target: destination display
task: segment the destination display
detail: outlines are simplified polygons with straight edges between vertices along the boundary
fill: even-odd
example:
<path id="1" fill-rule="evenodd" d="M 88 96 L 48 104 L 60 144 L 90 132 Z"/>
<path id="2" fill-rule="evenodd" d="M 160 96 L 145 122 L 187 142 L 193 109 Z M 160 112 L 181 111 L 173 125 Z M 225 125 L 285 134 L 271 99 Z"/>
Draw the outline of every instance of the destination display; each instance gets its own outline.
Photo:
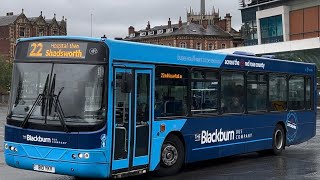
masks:
<path id="1" fill-rule="evenodd" d="M 102 42 L 85 41 L 69 39 L 60 39 L 56 40 L 48 39 L 42 39 L 44 40 L 31 41 L 27 41 L 19 42 L 17 45 L 15 60 L 26 60 L 30 61 L 35 60 L 46 61 L 50 60 L 61 61 L 67 61 L 71 62 L 80 60 L 84 62 L 92 61 L 101 62 L 106 62 L 107 60 L 108 52 L 106 44 Z"/>
<path id="2" fill-rule="evenodd" d="M 30 42 L 28 48 L 27 56 L 29 57 L 40 58 L 69 58 L 84 59 L 86 58 L 86 54 L 88 43 L 82 42 Z"/>

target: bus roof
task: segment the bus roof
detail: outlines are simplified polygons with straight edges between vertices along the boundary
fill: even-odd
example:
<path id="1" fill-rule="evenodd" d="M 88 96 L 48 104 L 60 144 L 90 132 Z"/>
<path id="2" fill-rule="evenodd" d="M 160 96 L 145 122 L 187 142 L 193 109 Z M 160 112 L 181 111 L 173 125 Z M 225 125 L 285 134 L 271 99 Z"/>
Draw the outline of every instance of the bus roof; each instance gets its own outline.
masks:
<path id="1" fill-rule="evenodd" d="M 259 71 L 286 73 L 312 74 L 316 72 L 316 65 L 312 63 L 308 63 L 285 60 L 265 58 L 263 57 L 256 57 L 241 55 L 227 54 L 211 51 L 202 51 L 198 50 L 156 45 L 116 40 L 107 40 L 106 42 L 110 50 L 110 55 L 113 60 L 120 60 L 132 62 L 159 64 L 182 65 L 200 67 L 207 67 L 236 70 Z"/>
<path id="2" fill-rule="evenodd" d="M 45 40 L 43 39 L 51 40 L 49 39 L 56 40 L 75 40 L 86 41 L 101 42 L 101 38 L 97 38 L 81 36 L 42 36 L 38 37 L 33 37 L 25 38 L 21 38 L 17 40 L 19 42 L 30 41 Z"/>

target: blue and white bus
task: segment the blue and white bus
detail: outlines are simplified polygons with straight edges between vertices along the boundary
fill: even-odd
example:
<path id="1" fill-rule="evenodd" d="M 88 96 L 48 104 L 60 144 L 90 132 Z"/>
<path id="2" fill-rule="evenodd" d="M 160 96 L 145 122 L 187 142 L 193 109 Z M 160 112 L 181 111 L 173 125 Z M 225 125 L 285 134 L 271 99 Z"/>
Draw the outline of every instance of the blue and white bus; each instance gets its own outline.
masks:
<path id="1" fill-rule="evenodd" d="M 303 143 L 316 135 L 316 73 L 318 68 L 313 64 L 239 55 L 230 55 L 204 51 L 135 43 L 116 40 L 75 37 L 38 37 L 22 39 L 17 43 L 9 108 L 5 130 L 4 154 L 6 163 L 15 168 L 89 178 L 102 178 L 111 177 L 118 178 L 155 171 L 160 175 L 168 175 L 176 173 L 187 163 L 251 152 L 268 152 L 278 155 L 287 146 Z"/>

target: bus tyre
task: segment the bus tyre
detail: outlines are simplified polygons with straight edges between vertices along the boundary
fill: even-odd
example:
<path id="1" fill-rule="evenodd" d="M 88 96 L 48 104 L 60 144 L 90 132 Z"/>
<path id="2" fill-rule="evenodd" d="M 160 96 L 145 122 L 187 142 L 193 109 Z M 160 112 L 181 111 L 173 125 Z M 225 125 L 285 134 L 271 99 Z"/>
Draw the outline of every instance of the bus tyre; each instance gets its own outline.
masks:
<path id="1" fill-rule="evenodd" d="M 285 146 L 285 132 L 283 127 L 279 124 L 277 124 L 273 134 L 272 152 L 272 154 L 276 155 L 280 155 L 282 152 Z"/>
<path id="2" fill-rule="evenodd" d="M 185 156 L 184 147 L 183 143 L 181 141 L 177 136 L 173 135 L 169 135 L 164 142 L 161 149 L 160 160 L 160 168 L 156 171 L 157 175 L 162 176 L 167 176 L 172 175 L 178 173 L 181 169 L 183 165 Z"/>

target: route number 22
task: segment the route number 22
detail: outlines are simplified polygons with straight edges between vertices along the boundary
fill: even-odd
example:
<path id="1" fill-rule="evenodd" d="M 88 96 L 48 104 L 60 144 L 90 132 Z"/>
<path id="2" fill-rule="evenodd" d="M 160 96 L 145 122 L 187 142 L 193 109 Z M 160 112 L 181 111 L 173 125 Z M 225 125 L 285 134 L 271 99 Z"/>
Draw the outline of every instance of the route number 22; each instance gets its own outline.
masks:
<path id="1" fill-rule="evenodd" d="M 32 47 L 30 54 L 29 52 L 29 56 L 38 57 L 39 57 L 43 56 L 42 52 L 43 48 L 43 44 L 41 43 L 32 43 L 31 45 L 31 49 Z"/>

